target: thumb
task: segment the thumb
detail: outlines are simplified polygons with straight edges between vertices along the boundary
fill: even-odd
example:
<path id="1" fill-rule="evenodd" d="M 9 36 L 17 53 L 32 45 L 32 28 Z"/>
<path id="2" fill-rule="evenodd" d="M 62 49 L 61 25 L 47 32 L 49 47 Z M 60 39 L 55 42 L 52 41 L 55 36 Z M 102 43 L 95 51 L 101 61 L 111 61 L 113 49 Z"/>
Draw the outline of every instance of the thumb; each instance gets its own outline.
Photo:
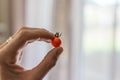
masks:
<path id="1" fill-rule="evenodd" d="M 34 78 L 34 80 L 38 80 L 43 78 L 52 67 L 55 66 L 57 60 L 60 54 L 62 53 L 63 49 L 62 47 L 57 47 L 59 48 L 54 48 L 50 51 L 48 53 L 45 57 L 41 63 L 32 70 L 32 74 Z"/>

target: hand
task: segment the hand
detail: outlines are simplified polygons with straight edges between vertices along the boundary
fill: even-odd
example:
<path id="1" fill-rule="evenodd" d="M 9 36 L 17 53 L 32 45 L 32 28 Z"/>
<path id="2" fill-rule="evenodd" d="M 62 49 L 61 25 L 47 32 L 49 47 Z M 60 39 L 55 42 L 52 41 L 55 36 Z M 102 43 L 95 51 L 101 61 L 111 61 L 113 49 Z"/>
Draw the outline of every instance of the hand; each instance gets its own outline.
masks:
<path id="1" fill-rule="evenodd" d="M 33 41 L 39 39 L 39 38 L 45 40 L 49 40 L 53 38 L 54 36 L 54 34 L 50 32 L 46 31 L 48 30 L 37 28 L 30 28 L 24 27 L 20 29 L 17 33 L 13 35 L 11 40 L 8 41 L 10 42 L 4 42 L 0 47 L 0 67 L 1 71 L 0 69 L 1 80 L 42 80 L 43 78 L 52 67 L 55 66 L 58 56 L 62 53 L 63 49 L 62 47 L 54 48 L 50 51 L 48 53 L 42 61 L 42 62 L 32 69 L 30 70 L 25 70 L 20 66 L 16 64 L 16 56 L 18 55 L 18 51 L 27 43 L 27 44 L 31 41 Z"/>

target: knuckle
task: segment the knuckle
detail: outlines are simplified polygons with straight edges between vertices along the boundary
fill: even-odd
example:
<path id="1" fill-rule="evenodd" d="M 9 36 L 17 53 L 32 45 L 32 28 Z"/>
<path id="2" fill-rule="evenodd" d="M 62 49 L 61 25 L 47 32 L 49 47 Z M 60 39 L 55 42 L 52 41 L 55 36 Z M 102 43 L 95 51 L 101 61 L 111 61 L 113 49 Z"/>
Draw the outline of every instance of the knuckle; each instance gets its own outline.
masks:
<path id="1" fill-rule="evenodd" d="M 21 27 L 19 30 L 20 32 L 24 32 L 28 30 L 30 28 L 26 27 Z"/>
<path id="2" fill-rule="evenodd" d="M 25 42 L 26 41 L 28 40 L 29 35 L 29 31 L 27 27 L 21 27 L 18 31 L 18 35 L 17 35 L 20 39 L 20 40 Z"/>
<path id="3" fill-rule="evenodd" d="M 19 30 L 20 35 L 24 35 L 28 34 L 28 28 L 26 27 L 21 27 Z"/>
<path id="4" fill-rule="evenodd" d="M 26 28 L 25 27 L 21 27 L 19 30 L 20 33 L 25 33 L 26 32 Z"/>

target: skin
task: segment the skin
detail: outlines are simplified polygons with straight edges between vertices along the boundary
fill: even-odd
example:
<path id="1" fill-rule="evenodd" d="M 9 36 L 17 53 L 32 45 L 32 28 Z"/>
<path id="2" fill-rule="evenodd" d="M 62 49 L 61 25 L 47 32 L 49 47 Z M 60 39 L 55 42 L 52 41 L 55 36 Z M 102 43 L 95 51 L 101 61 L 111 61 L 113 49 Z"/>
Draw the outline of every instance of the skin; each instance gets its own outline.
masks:
<path id="1" fill-rule="evenodd" d="M 42 80 L 43 78 L 48 72 L 51 68 L 55 66 L 57 60 L 60 54 L 62 53 L 63 49 L 62 47 L 59 47 L 51 49 L 42 61 L 42 62 L 37 65 L 37 66 L 30 70 L 24 70 L 24 68 L 21 68 L 23 67 L 17 65 L 16 62 L 16 56 L 18 55 L 18 51 L 23 48 L 23 46 L 31 42 L 31 41 L 38 40 L 40 38 L 42 40 L 49 40 L 53 38 L 54 36 L 54 34 L 44 29 L 38 28 L 34 28 L 22 27 L 22 28 L 18 30 L 19 31 L 12 36 L 13 39 L 8 42 L 4 42 L 1 46 L 0 44 L 0 72 L 1 80 Z"/>

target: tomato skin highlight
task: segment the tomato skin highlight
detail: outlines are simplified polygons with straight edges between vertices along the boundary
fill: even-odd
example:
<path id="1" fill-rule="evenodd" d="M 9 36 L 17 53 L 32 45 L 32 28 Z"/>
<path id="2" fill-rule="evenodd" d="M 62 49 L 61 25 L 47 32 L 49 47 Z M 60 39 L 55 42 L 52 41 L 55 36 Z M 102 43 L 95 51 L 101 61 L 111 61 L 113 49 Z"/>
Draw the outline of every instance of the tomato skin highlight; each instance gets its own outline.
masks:
<path id="1" fill-rule="evenodd" d="M 55 47 L 60 47 L 61 43 L 61 39 L 59 37 L 55 37 L 51 40 L 51 44 Z"/>

